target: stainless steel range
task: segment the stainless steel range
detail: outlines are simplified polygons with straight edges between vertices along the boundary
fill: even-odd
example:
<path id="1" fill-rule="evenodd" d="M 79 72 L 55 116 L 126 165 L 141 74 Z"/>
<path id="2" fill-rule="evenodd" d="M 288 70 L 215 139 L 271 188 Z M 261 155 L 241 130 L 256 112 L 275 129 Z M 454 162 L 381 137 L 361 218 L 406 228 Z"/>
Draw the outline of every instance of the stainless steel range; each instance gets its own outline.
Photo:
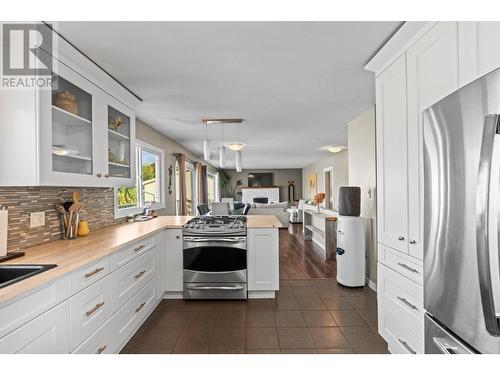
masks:
<path id="1" fill-rule="evenodd" d="M 200 216 L 191 220 L 183 226 L 183 268 L 184 290 L 183 294 L 185 299 L 247 299 L 247 241 L 246 216 Z"/>

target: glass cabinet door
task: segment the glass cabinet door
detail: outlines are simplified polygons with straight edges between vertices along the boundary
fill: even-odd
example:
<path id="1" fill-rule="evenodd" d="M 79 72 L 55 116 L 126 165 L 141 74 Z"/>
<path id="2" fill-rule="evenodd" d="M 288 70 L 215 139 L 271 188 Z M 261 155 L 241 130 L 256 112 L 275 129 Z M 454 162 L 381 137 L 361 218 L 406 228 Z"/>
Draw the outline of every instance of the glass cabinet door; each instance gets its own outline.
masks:
<path id="1" fill-rule="evenodd" d="M 59 172 L 83 175 L 91 175 L 94 173 L 93 168 L 93 117 L 93 98 L 91 94 L 60 76 L 54 74 L 53 79 L 51 115 L 52 121 L 52 143 L 51 147 L 52 157 L 52 172 Z"/>
<path id="2" fill-rule="evenodd" d="M 108 104 L 106 105 L 107 123 L 107 172 L 105 176 L 110 185 L 117 186 L 127 186 L 135 183 L 135 176 L 134 169 L 136 155 L 133 149 L 133 141 L 135 134 L 135 118 L 133 112 L 123 104 L 109 97 L 107 98 Z"/>

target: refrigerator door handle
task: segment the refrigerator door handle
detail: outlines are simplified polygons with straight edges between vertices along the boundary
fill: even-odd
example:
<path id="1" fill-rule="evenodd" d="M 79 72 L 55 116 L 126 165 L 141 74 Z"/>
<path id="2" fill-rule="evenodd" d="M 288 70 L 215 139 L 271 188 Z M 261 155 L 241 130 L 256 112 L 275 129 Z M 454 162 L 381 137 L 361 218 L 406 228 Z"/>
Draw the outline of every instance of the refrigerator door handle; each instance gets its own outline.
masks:
<path id="1" fill-rule="evenodd" d="M 490 183 L 492 171 L 492 160 L 495 136 L 500 129 L 499 115 L 489 115 L 485 118 L 479 164 L 478 180 L 476 200 L 476 239 L 479 283 L 482 306 L 486 330 L 493 336 L 500 336 L 500 322 L 496 312 L 492 289 L 489 242 L 490 200 L 491 187 Z"/>

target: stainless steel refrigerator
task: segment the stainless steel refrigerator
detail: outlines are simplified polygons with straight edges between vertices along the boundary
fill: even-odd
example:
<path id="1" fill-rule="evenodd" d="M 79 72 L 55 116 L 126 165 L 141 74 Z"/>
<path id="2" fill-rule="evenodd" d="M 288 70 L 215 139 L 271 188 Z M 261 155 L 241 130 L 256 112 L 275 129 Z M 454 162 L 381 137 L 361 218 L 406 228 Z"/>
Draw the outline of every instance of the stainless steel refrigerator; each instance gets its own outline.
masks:
<path id="1" fill-rule="evenodd" d="M 500 275 L 499 270 L 500 180 L 500 69 L 479 79 L 450 95 L 425 111 L 423 121 L 424 157 L 424 266 L 425 353 L 500 353 Z"/>

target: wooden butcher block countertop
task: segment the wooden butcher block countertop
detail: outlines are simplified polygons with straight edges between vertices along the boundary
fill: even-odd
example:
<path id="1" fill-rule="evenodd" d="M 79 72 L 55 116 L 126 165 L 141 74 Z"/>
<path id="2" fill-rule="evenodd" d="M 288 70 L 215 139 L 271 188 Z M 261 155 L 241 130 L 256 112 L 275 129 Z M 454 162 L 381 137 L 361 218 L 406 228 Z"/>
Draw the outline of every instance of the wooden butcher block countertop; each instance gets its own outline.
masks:
<path id="1" fill-rule="evenodd" d="M 0 303 L 19 296 L 42 285 L 121 249 L 136 241 L 166 229 L 179 229 L 193 216 L 161 216 L 149 221 L 115 225 L 91 232 L 88 237 L 79 237 L 73 240 L 59 240 L 25 249 L 25 256 L 8 261 L 0 264 L 54 264 L 58 266 L 39 274 L 0 289 Z M 277 218 L 271 215 L 253 215 L 247 217 L 247 228 L 278 228 L 282 225 Z"/>

